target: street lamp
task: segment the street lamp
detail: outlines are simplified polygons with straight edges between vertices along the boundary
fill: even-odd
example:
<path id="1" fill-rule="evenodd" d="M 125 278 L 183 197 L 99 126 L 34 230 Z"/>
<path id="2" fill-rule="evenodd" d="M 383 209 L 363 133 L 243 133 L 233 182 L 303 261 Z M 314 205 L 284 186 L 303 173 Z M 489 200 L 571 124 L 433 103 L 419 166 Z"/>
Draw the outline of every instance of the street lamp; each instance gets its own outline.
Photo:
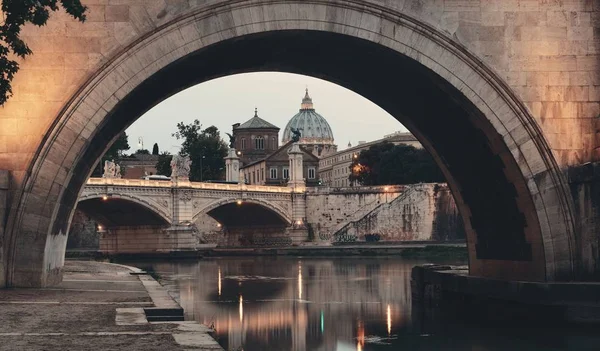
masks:
<path id="1" fill-rule="evenodd" d="M 200 179 L 201 183 L 203 180 L 203 168 L 202 163 L 203 165 L 203 159 L 205 159 L 205 157 L 203 154 L 200 158 Z"/>

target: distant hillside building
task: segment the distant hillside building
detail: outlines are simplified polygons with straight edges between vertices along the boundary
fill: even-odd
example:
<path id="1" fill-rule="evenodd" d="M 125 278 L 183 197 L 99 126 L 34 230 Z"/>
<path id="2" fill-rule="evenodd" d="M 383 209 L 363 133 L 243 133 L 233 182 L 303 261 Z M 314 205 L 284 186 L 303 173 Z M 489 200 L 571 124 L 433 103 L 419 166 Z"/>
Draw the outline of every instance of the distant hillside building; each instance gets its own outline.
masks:
<path id="1" fill-rule="evenodd" d="M 135 154 L 120 159 L 116 161 L 120 165 L 121 169 L 122 178 L 129 179 L 140 179 L 147 175 L 155 175 L 157 171 L 156 166 L 159 157 L 158 155 L 144 154 Z"/>
<path id="2" fill-rule="evenodd" d="M 246 183 L 258 185 L 268 185 L 275 186 L 279 185 L 286 186 L 289 179 L 289 167 L 290 163 L 288 154 L 288 150 L 292 147 L 293 142 L 290 141 L 281 147 L 275 152 L 263 159 L 242 167 L 241 169 L 244 175 Z M 319 159 L 315 156 L 302 145 L 299 146 L 303 154 L 303 176 L 306 182 L 306 186 L 314 186 L 318 185 L 318 171 Z"/>
<path id="3" fill-rule="evenodd" d="M 389 142 L 398 145 L 403 144 L 413 146 L 417 148 L 423 148 L 418 141 L 411 133 L 401 132 L 397 132 L 386 136 L 382 139 L 369 142 L 360 142 L 355 146 L 322 158 L 319 161 L 319 175 L 323 185 L 333 187 L 344 187 L 350 185 L 349 179 L 350 171 L 350 166 L 354 157 L 358 157 L 361 151 L 369 148 L 372 146 L 385 142 Z"/>

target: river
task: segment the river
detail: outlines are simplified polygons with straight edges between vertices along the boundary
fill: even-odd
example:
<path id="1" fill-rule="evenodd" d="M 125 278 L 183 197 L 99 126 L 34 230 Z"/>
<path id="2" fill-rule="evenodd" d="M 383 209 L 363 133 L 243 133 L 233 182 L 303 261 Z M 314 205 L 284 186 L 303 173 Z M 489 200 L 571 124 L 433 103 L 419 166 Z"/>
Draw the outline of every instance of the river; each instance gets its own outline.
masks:
<path id="1" fill-rule="evenodd" d="M 599 350 L 600 338 L 595 331 L 579 328 L 520 327 L 508 325 L 500 326 L 432 318 L 431 312 L 418 311 L 411 306 L 410 281 L 411 267 L 424 261 L 380 257 L 376 258 L 229 257 L 189 261 L 130 264 L 157 272 L 161 280 L 185 310 L 186 319 L 193 319 L 215 328 L 218 341 L 227 351 L 304 351 L 321 350 L 325 351 L 458 350 L 496 351 L 502 350 Z"/>

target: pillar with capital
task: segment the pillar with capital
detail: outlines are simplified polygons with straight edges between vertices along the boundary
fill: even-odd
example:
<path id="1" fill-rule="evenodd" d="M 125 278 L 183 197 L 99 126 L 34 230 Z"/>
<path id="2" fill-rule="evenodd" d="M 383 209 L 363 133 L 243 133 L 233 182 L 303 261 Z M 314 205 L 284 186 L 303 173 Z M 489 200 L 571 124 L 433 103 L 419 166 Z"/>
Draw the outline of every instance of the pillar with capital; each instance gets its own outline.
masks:
<path id="1" fill-rule="evenodd" d="M 239 182 L 240 178 L 240 163 L 239 158 L 235 149 L 236 148 L 229 148 L 228 154 L 225 158 L 226 168 L 226 182 Z"/>

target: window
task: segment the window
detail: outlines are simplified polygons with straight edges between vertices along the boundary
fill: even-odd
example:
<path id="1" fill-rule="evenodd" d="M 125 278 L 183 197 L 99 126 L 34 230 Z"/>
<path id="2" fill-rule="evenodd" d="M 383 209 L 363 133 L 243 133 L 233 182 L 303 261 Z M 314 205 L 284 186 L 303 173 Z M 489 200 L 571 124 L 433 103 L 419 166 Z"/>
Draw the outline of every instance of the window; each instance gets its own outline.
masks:
<path id="1" fill-rule="evenodd" d="M 308 171 L 308 179 L 315 179 L 316 177 L 316 172 L 315 168 L 309 168 Z"/>
<path id="2" fill-rule="evenodd" d="M 285 179 L 289 179 L 289 169 L 288 167 L 284 167 L 282 171 L 283 177 Z"/>
<path id="3" fill-rule="evenodd" d="M 274 136 L 272 139 L 272 150 L 276 150 L 277 148 L 276 139 Z"/>
<path id="4" fill-rule="evenodd" d="M 263 150 L 264 148 L 264 138 L 261 136 L 257 136 L 255 139 L 255 149 L 259 150 Z"/>
<path id="5" fill-rule="evenodd" d="M 277 168 L 273 167 L 274 168 L 270 168 L 270 179 L 277 179 Z"/>
<path id="6" fill-rule="evenodd" d="M 252 173 L 252 183 L 255 184 L 256 182 L 256 175 L 254 170 Z"/>
<path id="7" fill-rule="evenodd" d="M 241 140 L 241 149 L 244 150 L 245 150 L 246 144 L 246 140 L 247 139 L 243 138 Z"/>
<path id="8" fill-rule="evenodd" d="M 265 170 L 263 167 L 261 170 L 261 180 L 264 181 L 265 179 Z"/>

